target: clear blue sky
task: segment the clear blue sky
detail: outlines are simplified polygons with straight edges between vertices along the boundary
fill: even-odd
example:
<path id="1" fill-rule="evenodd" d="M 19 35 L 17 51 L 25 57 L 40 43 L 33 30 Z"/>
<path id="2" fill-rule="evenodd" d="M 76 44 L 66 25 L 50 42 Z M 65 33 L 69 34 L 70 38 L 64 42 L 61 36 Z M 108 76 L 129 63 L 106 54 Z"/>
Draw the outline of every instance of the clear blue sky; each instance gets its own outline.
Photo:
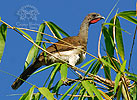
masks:
<path id="1" fill-rule="evenodd" d="M 22 0 L 24 1 L 18 0 L 1 0 L 0 13 L 0 17 L 9 24 L 13 26 L 16 26 L 18 21 L 20 24 L 27 23 L 27 21 L 22 21 L 19 19 L 19 15 L 17 15 L 17 13 L 21 7 L 25 7 L 26 5 L 30 5 L 34 7 L 38 10 L 37 21 L 31 21 L 36 23 L 34 24 L 38 24 L 43 23 L 43 20 L 49 21 L 53 22 L 59 26 L 66 32 L 71 36 L 77 35 L 79 31 L 80 25 L 82 21 L 87 14 L 92 12 L 96 12 L 99 13 L 105 17 L 106 17 L 112 8 L 115 4 L 117 0 Z M 27 41 L 18 34 L 12 30 L 8 29 L 6 45 L 4 52 L 3 59 L 2 57 L 2 62 L 0 65 L 0 70 L 2 70 L 10 73 L 14 75 L 18 76 L 23 70 L 24 63 L 28 52 L 32 45 L 32 44 Z M 17 90 L 16 91 L 11 89 L 11 85 L 15 79 L 15 78 L 7 74 L 0 72 L 0 80 L 1 78 L 0 87 L 0 96 L 1 100 L 19 100 L 17 99 L 21 96 L 9 96 L 7 95 L 14 94 L 21 94 L 26 92 L 31 86 L 26 83 L 24 84 Z M 100 21 L 100 22 L 91 26 L 89 30 L 88 51 L 90 53 L 96 56 L 97 56 L 97 47 L 98 39 L 101 27 L 102 22 L 104 21 Z M 122 28 L 131 33 L 131 35 L 128 34 L 123 32 L 124 42 L 125 52 L 125 56 L 127 60 L 129 57 L 131 45 L 132 44 L 133 34 L 135 29 L 135 25 L 126 21 L 122 19 L 120 19 Z M 135 10 L 135 6 L 136 0 L 120 0 L 116 8 L 110 17 L 108 21 L 115 15 L 117 9 L 119 8 L 119 10 L 117 11 Z M 47 70 L 43 72 L 33 76 L 27 80 L 31 83 L 35 84 L 40 87 L 43 83 L 43 81 L 49 73 L 48 72 Z M 137 70 L 136 65 L 137 65 L 136 60 L 137 53 L 136 52 L 137 48 L 136 43 L 137 43 L 137 39 L 136 39 L 134 48 L 132 61 L 131 66 L 134 68 L 131 68 L 131 72 L 137 73 L 135 70 Z M 34 38 L 36 35 L 36 33 L 30 33 L 30 35 Z M 87 57 L 85 61 L 87 61 L 92 58 L 88 56 Z M 103 73 L 100 71 L 99 76 Z"/>

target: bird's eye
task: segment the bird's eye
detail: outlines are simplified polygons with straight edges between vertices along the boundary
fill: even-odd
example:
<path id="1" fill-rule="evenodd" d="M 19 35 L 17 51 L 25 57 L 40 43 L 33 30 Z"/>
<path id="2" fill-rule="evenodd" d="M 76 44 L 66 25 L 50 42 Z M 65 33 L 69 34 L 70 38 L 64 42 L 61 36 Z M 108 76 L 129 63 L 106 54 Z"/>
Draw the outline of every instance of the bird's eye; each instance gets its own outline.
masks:
<path id="1" fill-rule="evenodd" d="M 94 14 L 91 16 L 95 17 L 98 15 Z"/>

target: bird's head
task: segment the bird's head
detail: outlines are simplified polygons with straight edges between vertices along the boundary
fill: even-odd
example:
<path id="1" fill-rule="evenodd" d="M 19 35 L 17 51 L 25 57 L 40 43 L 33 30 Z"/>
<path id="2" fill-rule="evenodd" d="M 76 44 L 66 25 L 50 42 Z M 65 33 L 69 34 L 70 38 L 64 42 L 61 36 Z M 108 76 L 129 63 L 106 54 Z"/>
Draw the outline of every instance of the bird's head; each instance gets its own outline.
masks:
<path id="1" fill-rule="evenodd" d="M 89 13 L 87 17 L 89 24 L 93 24 L 97 22 L 102 19 L 104 19 L 106 18 L 97 13 L 90 13 L 90 15 Z"/>

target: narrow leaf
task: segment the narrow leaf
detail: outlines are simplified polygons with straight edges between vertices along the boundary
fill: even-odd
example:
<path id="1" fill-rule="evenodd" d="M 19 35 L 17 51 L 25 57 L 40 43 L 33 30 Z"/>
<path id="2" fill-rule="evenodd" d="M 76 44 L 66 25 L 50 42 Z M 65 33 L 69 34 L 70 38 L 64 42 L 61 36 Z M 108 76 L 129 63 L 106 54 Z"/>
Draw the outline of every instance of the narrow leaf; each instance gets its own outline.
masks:
<path id="1" fill-rule="evenodd" d="M 45 23 L 42 23 L 40 26 L 38 31 L 39 31 L 37 34 L 36 40 L 36 44 L 39 46 L 41 46 L 41 42 L 43 38 L 43 34 L 41 34 L 41 32 L 44 33 L 45 27 Z M 33 60 L 34 62 L 37 57 L 39 50 L 39 48 L 38 47 L 34 47 L 37 49 L 35 49 L 34 58 Z"/>
<path id="2" fill-rule="evenodd" d="M 104 25 L 102 29 L 102 30 L 104 37 L 106 47 L 106 51 L 110 57 L 113 57 L 114 53 L 114 46 L 113 37 L 112 33 L 108 31 L 108 30 Z M 110 28 L 109 26 L 109 31 L 111 29 L 112 30 L 114 28 Z"/>
<path id="3" fill-rule="evenodd" d="M 49 91 L 50 90 L 44 87 L 40 87 L 42 88 L 38 88 L 38 89 L 42 95 L 46 97 L 47 99 L 48 100 L 54 100 L 54 98 L 53 94 Z"/>
<path id="4" fill-rule="evenodd" d="M 40 100 L 41 93 L 39 92 L 37 93 L 34 95 L 33 94 L 33 99 L 31 100 Z"/>
<path id="5" fill-rule="evenodd" d="M 69 35 L 58 26 L 52 22 L 49 22 L 50 24 L 51 25 L 55 28 L 61 33 L 66 36 L 69 37 Z"/>
<path id="6" fill-rule="evenodd" d="M 54 92 L 58 93 L 57 92 L 62 84 L 63 84 L 63 81 L 61 80 L 59 80 L 53 89 L 52 93 L 56 93 Z"/>
<path id="7" fill-rule="evenodd" d="M 59 69 L 60 65 L 61 64 L 57 64 L 56 68 L 55 66 L 52 72 L 50 77 L 51 79 L 49 84 L 48 85 L 48 89 L 51 88 L 52 85 L 56 74 Z"/>
<path id="8" fill-rule="evenodd" d="M 43 71 L 47 69 L 57 65 L 57 63 L 52 64 L 50 65 L 40 69 L 32 74 L 33 75 Z"/>
<path id="9" fill-rule="evenodd" d="M 98 60 L 97 60 L 94 65 L 90 73 L 96 75 L 98 72 L 101 66 L 101 62 Z"/>
<path id="10" fill-rule="evenodd" d="M 100 93 L 105 99 L 106 100 L 112 100 L 106 93 L 100 90 L 98 90 Z"/>
<path id="11" fill-rule="evenodd" d="M 120 72 L 124 72 L 125 71 L 126 63 L 126 59 L 121 66 L 120 70 L 122 71 Z"/>
<path id="12" fill-rule="evenodd" d="M 1 62 L 1 61 L 3 54 L 5 46 L 6 39 L 7 31 L 7 25 L 3 24 L 0 26 L 0 64 Z"/>
<path id="13" fill-rule="evenodd" d="M 118 72 L 116 77 L 115 80 L 114 93 L 116 93 L 116 90 L 119 84 L 119 83 L 121 76 L 121 72 Z"/>
<path id="14" fill-rule="evenodd" d="M 77 81 L 75 84 L 68 89 L 68 91 L 66 91 L 64 95 L 60 98 L 60 100 L 64 100 L 64 99 L 67 95 L 78 83 Z"/>
<path id="15" fill-rule="evenodd" d="M 53 25 L 49 22 L 46 22 L 47 25 L 51 31 L 57 38 L 62 39 L 62 37 L 58 30 L 57 31 L 56 27 L 52 26 Z"/>
<path id="16" fill-rule="evenodd" d="M 62 64 L 60 70 L 61 76 L 61 80 L 64 81 L 66 80 L 67 76 L 67 68 L 68 70 L 67 64 Z"/>
<path id="17" fill-rule="evenodd" d="M 25 32 L 24 31 L 20 29 L 15 27 L 15 29 L 17 29 L 18 30 L 28 38 L 33 41 L 33 40 L 30 35 Z"/>
<path id="18" fill-rule="evenodd" d="M 116 70 L 112 65 L 102 58 L 99 60 L 105 65 L 111 68 L 115 71 Z"/>
<path id="19" fill-rule="evenodd" d="M 80 68 L 82 68 L 86 66 L 95 60 L 97 59 L 93 59 L 89 61 L 82 65 Z"/>
<path id="20" fill-rule="evenodd" d="M 136 16 L 136 11 L 124 11 L 117 14 L 119 16 Z"/>
<path id="21" fill-rule="evenodd" d="M 99 91 L 98 90 L 93 84 L 89 83 L 89 81 L 87 80 L 85 80 L 81 82 L 83 86 L 87 91 L 92 98 L 93 100 L 94 98 L 93 91 L 99 100 L 103 100 Z"/>
<path id="22" fill-rule="evenodd" d="M 127 16 L 123 15 L 125 16 L 120 16 L 120 17 L 125 19 L 135 24 L 137 24 L 137 19 L 134 18 L 130 16 Z"/>
<path id="23" fill-rule="evenodd" d="M 116 39 L 118 50 L 118 52 L 123 62 L 124 60 L 124 47 L 122 34 L 121 30 L 119 28 L 121 28 L 120 23 L 118 18 L 116 16 L 116 23 L 115 23 L 117 27 L 120 27 L 118 28 L 116 28 Z"/>
<path id="24" fill-rule="evenodd" d="M 81 88 L 81 84 L 82 83 L 78 84 L 72 94 L 72 96 L 67 100 L 73 100 L 74 99 L 73 95 L 76 95 L 80 89 Z"/>
<path id="25" fill-rule="evenodd" d="M 29 91 L 22 96 L 19 100 L 32 100 L 32 98 L 35 86 L 33 85 L 29 90 Z"/>

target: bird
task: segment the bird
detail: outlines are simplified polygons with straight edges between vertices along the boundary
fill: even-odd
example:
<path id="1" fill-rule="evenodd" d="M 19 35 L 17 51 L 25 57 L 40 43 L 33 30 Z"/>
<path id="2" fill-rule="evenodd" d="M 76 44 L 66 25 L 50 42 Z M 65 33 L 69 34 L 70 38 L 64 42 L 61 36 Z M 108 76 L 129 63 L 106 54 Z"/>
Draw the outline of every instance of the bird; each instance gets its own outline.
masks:
<path id="1" fill-rule="evenodd" d="M 83 52 L 83 50 L 86 51 L 87 49 L 88 31 L 90 25 L 95 23 L 102 19 L 106 19 L 104 17 L 97 13 L 89 13 L 84 19 L 82 23 L 81 22 L 80 30 L 77 36 L 67 37 L 62 39 L 63 41 L 59 40 L 59 41 L 55 43 L 57 44 L 53 44 L 47 48 L 46 47 L 46 51 L 50 52 L 50 54 L 47 53 L 46 56 L 46 61 L 45 59 L 44 52 L 40 53 L 39 55 L 33 63 L 23 71 L 21 75 L 15 80 L 11 86 L 14 90 L 18 89 L 24 82 L 24 80 L 27 80 L 32 73 L 33 73 L 39 68 L 44 65 L 48 66 L 54 63 L 63 62 L 55 57 L 58 57 L 67 62 L 71 65 L 74 66 L 79 64 L 84 60 L 86 56 L 86 52 Z M 74 45 L 72 46 L 63 46 L 63 45 L 67 45 L 67 43 Z M 64 40 L 66 42 L 63 42 Z M 82 51 L 80 50 L 81 48 L 82 50 Z M 62 45 L 60 45 L 61 43 Z"/>

